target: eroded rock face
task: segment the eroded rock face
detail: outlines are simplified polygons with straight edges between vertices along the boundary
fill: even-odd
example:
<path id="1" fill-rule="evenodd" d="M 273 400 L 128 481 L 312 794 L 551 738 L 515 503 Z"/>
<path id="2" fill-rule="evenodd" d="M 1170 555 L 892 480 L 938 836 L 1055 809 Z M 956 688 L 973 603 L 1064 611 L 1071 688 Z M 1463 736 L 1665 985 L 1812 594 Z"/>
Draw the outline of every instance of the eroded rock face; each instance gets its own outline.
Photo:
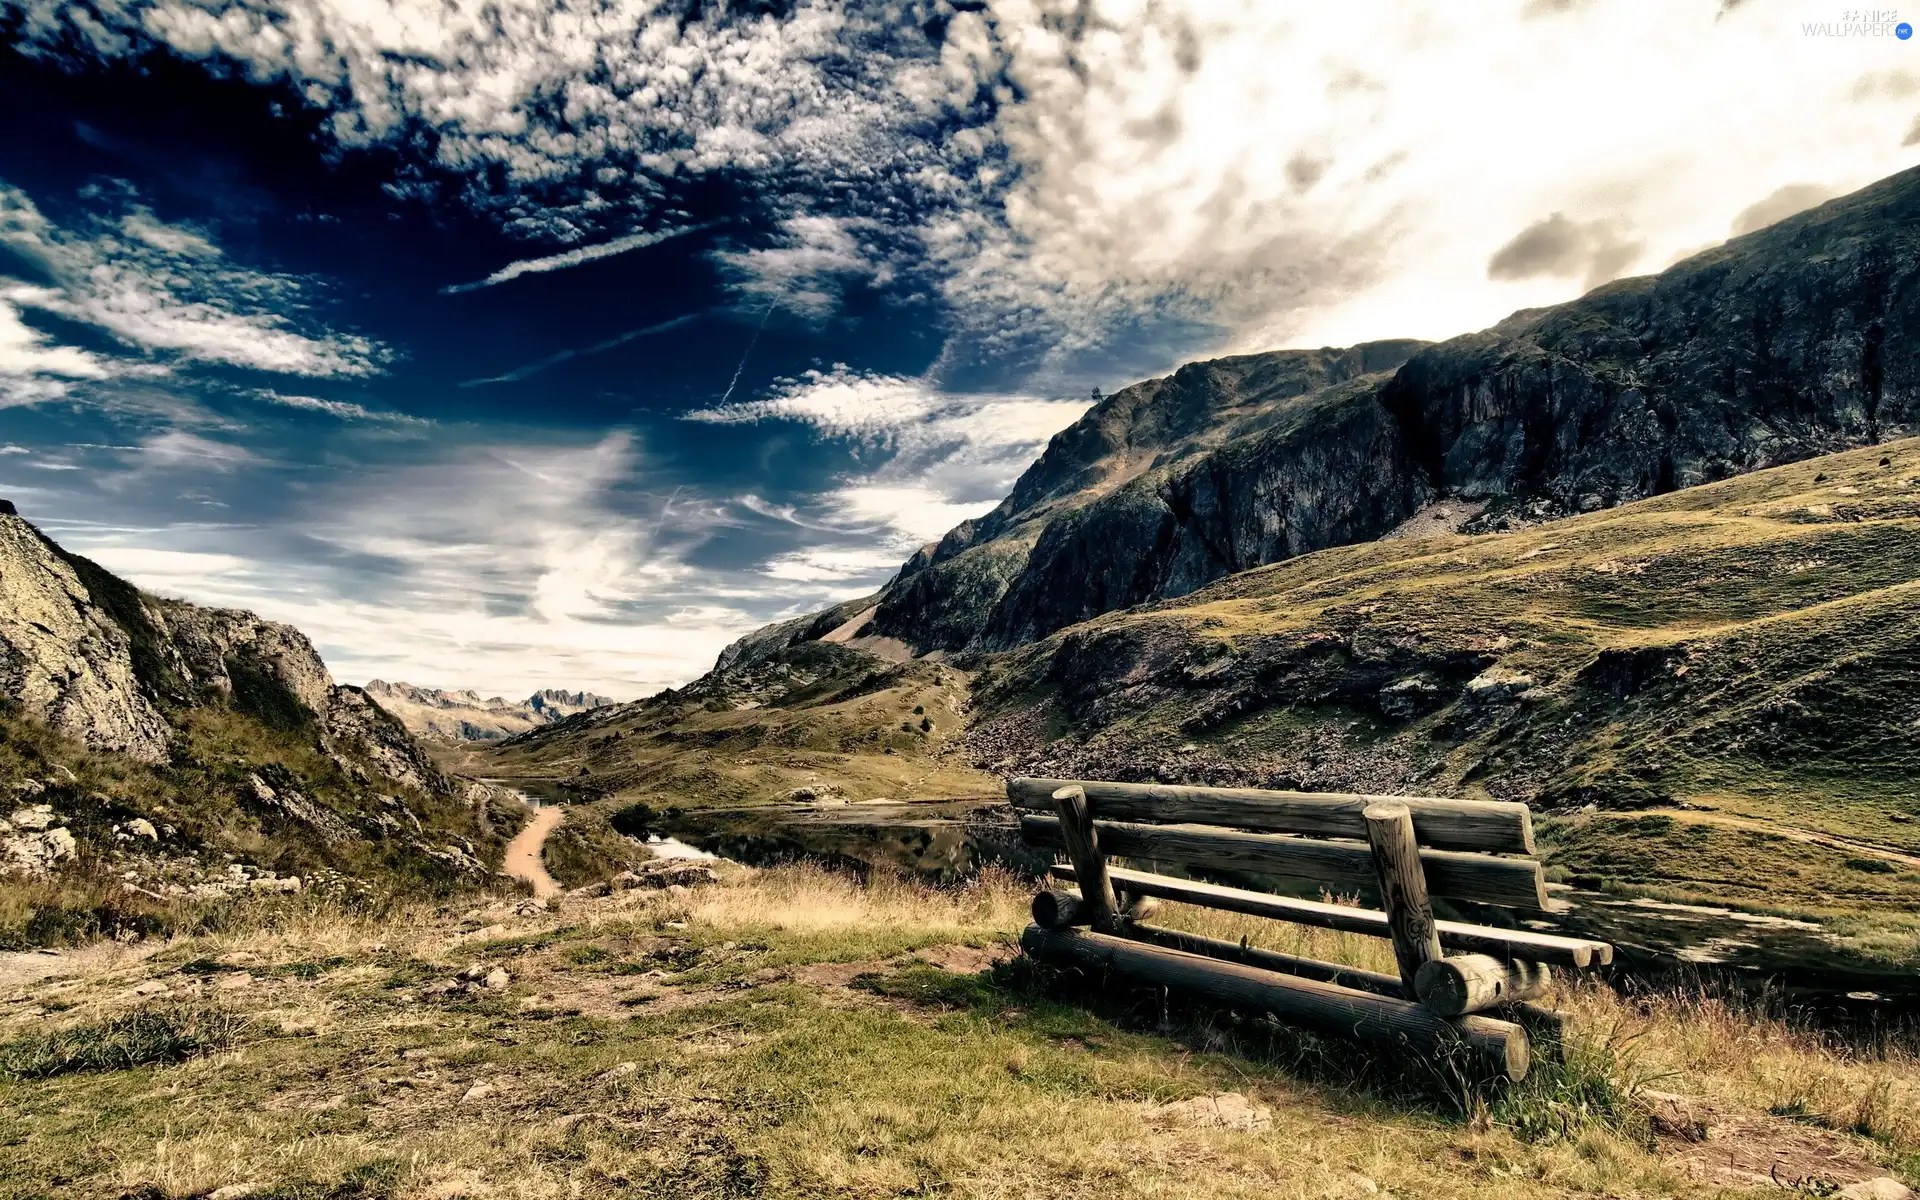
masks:
<path id="1" fill-rule="evenodd" d="M 1425 343 L 1403 340 L 1338 349 L 1280 351 L 1193 364 L 1114 394 L 1057 437 L 993 514 L 963 524 L 909 561 L 883 595 L 873 630 L 925 649 L 1000 649 L 1024 643 L 1103 612 L 1188 593 L 1224 575 L 1317 549 L 1376 536 L 1408 519 L 1431 492 L 1378 394 L 1394 370 Z"/>
<path id="2" fill-rule="evenodd" d="M 400 722 L 369 699 L 362 689 L 344 686 L 330 687 L 321 711 L 327 743 L 344 749 L 349 748 L 371 760 L 376 768 L 392 779 L 425 792 L 450 794 L 453 787 Z"/>
<path id="3" fill-rule="evenodd" d="M 333 682 L 320 656 L 303 633 L 288 625 L 265 621 L 245 611 L 207 608 L 181 603 L 165 603 L 155 606 L 173 664 L 191 686 L 218 694 L 225 702 L 282 727 L 299 725 L 326 711 Z"/>
<path id="4" fill-rule="evenodd" d="M 356 753 L 399 784 L 448 795 L 451 786 L 401 724 L 355 688 L 337 687 L 312 643 L 298 629 L 237 610 L 211 609 L 149 596 L 91 562 L 63 551 L 18 516 L 0 514 L 0 698 L 20 704 L 57 730 L 95 749 L 117 751 L 151 764 L 166 761 L 171 733 L 164 711 L 208 703 L 224 705 L 282 731 L 296 731 L 313 739 L 348 775 L 365 782 L 366 769 L 345 756 Z M 542 699 L 557 706 L 577 697 L 557 692 Z"/>
<path id="5" fill-rule="evenodd" d="M 1382 393 L 1431 479 L 1455 495 L 1501 498 L 1490 517 L 1529 499 L 1546 500 L 1553 516 L 1594 509 L 1910 434 L 1920 409 L 1920 305 L 1912 284 L 1920 273 L 1920 173 L 1909 171 L 1691 258 L 1658 275 L 1616 281 L 1570 304 L 1516 314 L 1490 330 L 1440 344 L 1412 357 Z"/>
<path id="6" fill-rule="evenodd" d="M 118 751 L 148 763 L 165 759 L 170 729 L 138 683 L 128 634 L 98 603 L 75 571 L 28 522 L 16 516 L 0 515 L 0 694 L 12 699 L 59 731 L 95 749 Z"/>

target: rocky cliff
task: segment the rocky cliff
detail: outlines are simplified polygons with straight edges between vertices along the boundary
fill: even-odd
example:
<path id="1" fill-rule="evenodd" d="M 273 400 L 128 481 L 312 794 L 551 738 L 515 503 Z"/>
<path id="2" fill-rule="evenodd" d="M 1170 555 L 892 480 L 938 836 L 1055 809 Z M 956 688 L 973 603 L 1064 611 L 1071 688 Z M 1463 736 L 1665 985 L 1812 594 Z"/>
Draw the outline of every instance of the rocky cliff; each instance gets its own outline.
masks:
<path id="1" fill-rule="evenodd" d="M 96 603 L 74 566 L 26 521 L 14 515 L 0 515 L 0 695 L 42 717 L 56 730 L 94 748 L 118 751 L 143 762 L 158 762 L 165 758 L 169 729 L 135 673 L 133 638 L 102 604 Z"/>
<path id="2" fill-rule="evenodd" d="M 511 798 L 451 780 L 436 768 L 401 723 L 359 689 L 336 685 L 310 642 L 298 630 L 239 611 L 204 608 L 148 595 L 83 557 L 69 554 L 12 511 L 0 511 L 0 888 L 37 887 L 32 905 L 0 906 L 33 914 L 26 930 L 0 923 L 0 944 L 154 927 L 159 903 L 261 889 L 294 890 L 328 880 L 353 889 L 378 888 L 382 879 L 435 887 L 483 882 L 518 814 Z"/>
<path id="3" fill-rule="evenodd" d="M 1915 429 L 1920 255 L 1920 171 L 1910 171 L 1690 258 L 1658 275 L 1617 281 L 1569 304 L 1518 313 L 1494 328 L 1439 344 L 1381 341 L 1344 350 L 1285 351 L 1202 362 L 1114 393 L 1057 436 L 999 507 L 917 552 L 873 602 L 869 629 L 924 650 L 1006 650 L 1104 612 L 1185 595 L 1224 576 L 1320 549 L 1380 538 L 1438 501 L 1473 519 L 1468 530 L 1514 528 L 1902 435 Z M 822 635 L 854 613 L 835 611 L 746 638 L 722 663 Z"/>
<path id="4" fill-rule="evenodd" d="M 499 697 L 483 698 L 470 689 L 448 691 L 400 682 L 390 683 L 376 679 L 367 683 L 364 691 L 417 736 L 450 741 L 491 741 L 519 734 L 569 716 L 614 703 L 612 699 L 587 692 L 544 689 L 517 703 Z"/>

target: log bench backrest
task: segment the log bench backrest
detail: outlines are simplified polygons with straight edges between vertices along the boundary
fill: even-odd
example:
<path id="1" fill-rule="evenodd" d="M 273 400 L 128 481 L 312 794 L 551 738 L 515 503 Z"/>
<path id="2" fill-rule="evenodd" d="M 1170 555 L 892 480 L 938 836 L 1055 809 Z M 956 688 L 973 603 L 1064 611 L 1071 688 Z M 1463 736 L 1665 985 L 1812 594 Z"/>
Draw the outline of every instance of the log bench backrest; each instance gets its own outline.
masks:
<path id="1" fill-rule="evenodd" d="M 1317 882 L 1338 893 L 1374 892 L 1378 877 L 1364 814 L 1369 805 L 1402 804 L 1410 813 L 1429 895 L 1535 911 L 1547 909 L 1544 874 L 1535 858 L 1530 813 L 1522 804 L 1430 798 L 1407 798 L 1022 778 L 1008 782 L 1009 801 L 1028 812 L 1021 816 L 1022 839 L 1039 847 L 1068 848 L 1052 795 L 1062 787 L 1081 787 L 1103 854 L 1178 864 L 1185 868 L 1282 876 Z"/>
<path id="2" fill-rule="evenodd" d="M 1347 838 L 1364 842 L 1367 836 L 1363 812 L 1370 804 L 1389 800 L 1409 807 L 1420 845 L 1430 849 L 1530 855 L 1537 853 L 1528 807 L 1519 803 L 1433 798 L 1109 782 L 1043 778 L 1013 778 L 1006 786 L 1013 807 L 1048 814 L 1054 813 L 1053 793 L 1061 786 L 1080 785 L 1096 818 L 1117 821 L 1216 825 L 1261 832 Z"/>

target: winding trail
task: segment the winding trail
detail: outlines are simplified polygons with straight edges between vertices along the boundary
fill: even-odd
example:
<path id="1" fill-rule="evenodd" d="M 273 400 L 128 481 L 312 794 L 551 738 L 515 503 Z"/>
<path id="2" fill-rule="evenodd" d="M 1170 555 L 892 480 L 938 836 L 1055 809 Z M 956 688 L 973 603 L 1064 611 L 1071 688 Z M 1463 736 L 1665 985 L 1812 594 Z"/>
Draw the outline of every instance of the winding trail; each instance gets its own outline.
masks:
<path id="1" fill-rule="evenodd" d="M 560 887 L 547 871 L 541 858 L 547 836 L 563 821 L 564 811 L 560 806 L 534 807 L 529 823 L 506 846 L 503 868 L 508 875 L 524 880 L 531 884 L 535 898 L 545 898 L 560 893 Z"/>

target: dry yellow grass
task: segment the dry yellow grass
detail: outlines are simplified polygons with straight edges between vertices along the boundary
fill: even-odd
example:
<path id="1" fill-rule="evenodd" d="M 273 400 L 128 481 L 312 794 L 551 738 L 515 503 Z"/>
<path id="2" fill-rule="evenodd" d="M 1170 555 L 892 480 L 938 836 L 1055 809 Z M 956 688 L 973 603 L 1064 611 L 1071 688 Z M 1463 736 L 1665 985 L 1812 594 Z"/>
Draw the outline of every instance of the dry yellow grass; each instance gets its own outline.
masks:
<path id="1" fill-rule="evenodd" d="M 308 907 L 264 926 L 75 960 L 73 977 L 24 984 L 0 1010 L 0 1041 L 161 1003 L 214 1005 L 242 1012 L 250 1024 L 236 1046 L 174 1065 L 0 1082 L 0 1196 L 194 1196 L 239 1183 L 275 1197 L 885 1196 L 939 1194 L 973 1197 L 1707 1196 L 1748 1194 L 1697 1179 L 1631 1123 L 1595 1118 L 1524 1137 L 1496 1095 L 1477 1111 L 1285 1051 L 1285 1033 L 1174 1006 L 1164 1027 L 1130 1021 L 1124 1007 L 1012 966 L 973 974 L 987 959 L 1008 957 L 1030 890 L 1006 875 L 947 890 L 797 867 L 757 872 L 727 869 L 724 884 L 680 895 L 648 891 L 548 907 L 513 900 L 465 913 L 419 906 L 376 916 Z M 1607 1068 L 1702 1097 L 1721 1109 L 1804 1130 L 1809 1119 L 1873 1134 L 1810 1130 L 1861 1162 L 1896 1170 L 1920 1148 L 1911 1048 L 1872 1054 L 1715 1001 L 1663 995 L 1636 1001 L 1585 985 L 1564 994 L 1580 1036 L 1626 1047 Z M 1169 906 L 1161 921 L 1322 957 L 1385 966 L 1379 942 Z M 1271 1115 L 1264 1129 L 1205 1128 L 1155 1115 L 1156 1104 L 1238 1091 Z M 422 996 L 473 966 L 508 970 L 507 986 Z M 1799 1123 L 1765 1115 L 1798 1102 Z"/>

